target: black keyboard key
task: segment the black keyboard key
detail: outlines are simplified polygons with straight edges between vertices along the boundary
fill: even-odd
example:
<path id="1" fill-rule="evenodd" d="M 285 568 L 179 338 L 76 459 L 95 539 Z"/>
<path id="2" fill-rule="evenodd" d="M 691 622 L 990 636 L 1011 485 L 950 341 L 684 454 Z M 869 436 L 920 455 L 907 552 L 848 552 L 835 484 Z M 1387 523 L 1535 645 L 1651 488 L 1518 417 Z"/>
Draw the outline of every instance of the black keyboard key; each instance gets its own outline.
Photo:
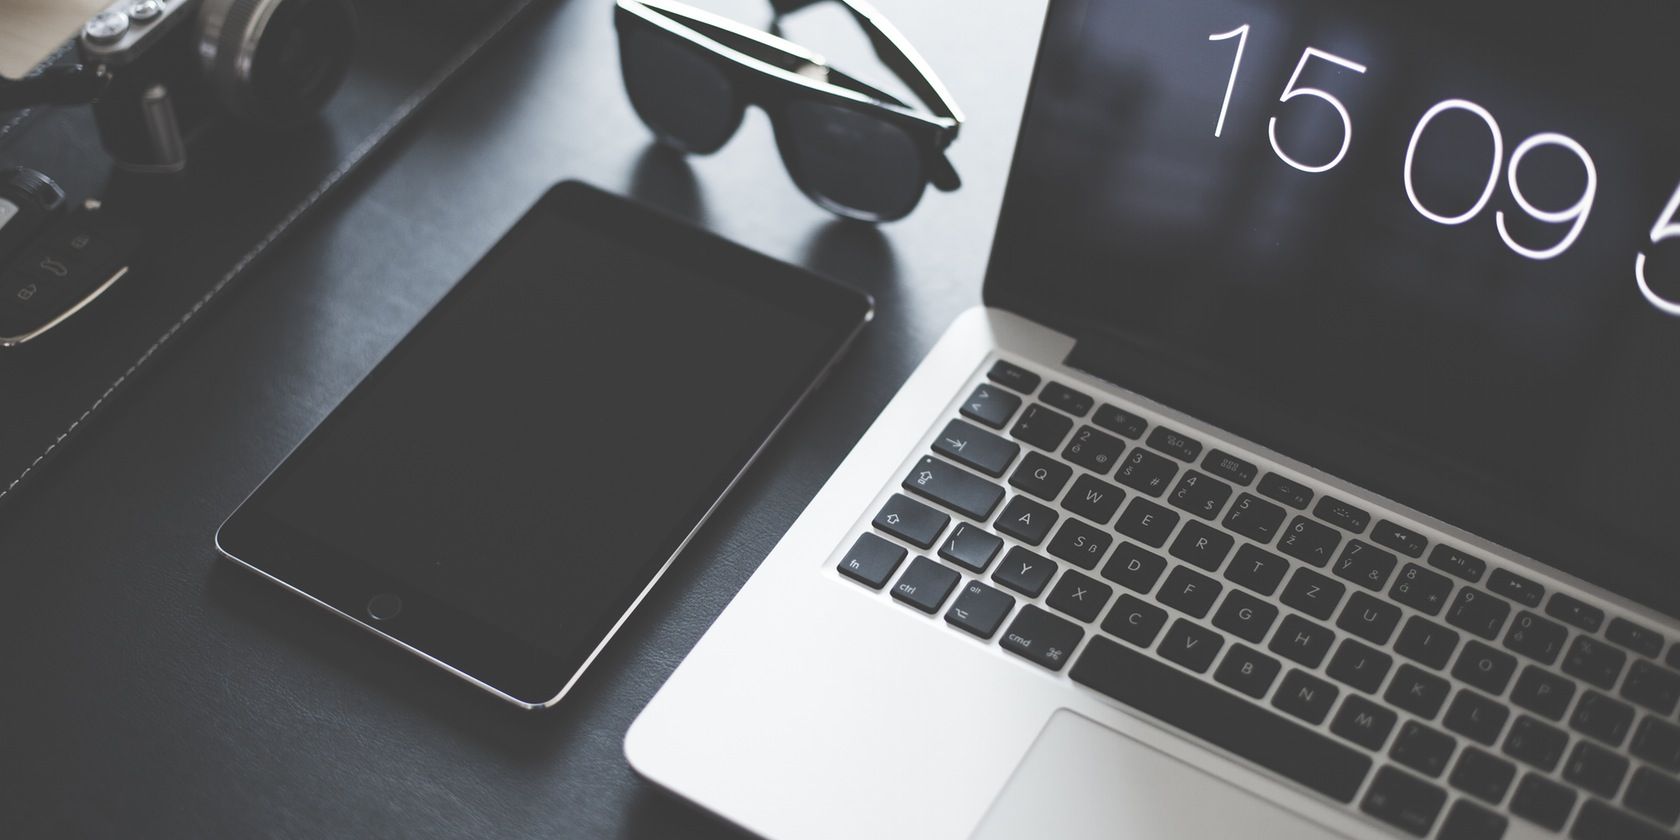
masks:
<path id="1" fill-rule="evenodd" d="M 1470 587 L 1462 587 L 1447 612 L 1446 619 L 1448 623 L 1488 640 L 1496 638 L 1511 610 L 1510 603 Z"/>
<path id="2" fill-rule="evenodd" d="M 1178 534 L 1169 550 L 1173 556 L 1209 571 L 1217 571 L 1236 541 L 1232 536 L 1195 520 L 1189 520 Z"/>
<path id="3" fill-rule="evenodd" d="M 1003 488 L 932 456 L 924 456 L 903 481 L 903 487 L 912 493 L 940 504 L 978 521 L 986 521 L 1004 495 Z"/>
<path id="4" fill-rule="evenodd" d="M 1241 485 L 1247 485 L 1253 482 L 1259 470 L 1254 464 L 1218 449 L 1212 449 L 1202 461 L 1203 468 L 1214 475 Z"/>
<path id="5" fill-rule="evenodd" d="M 1402 664 L 1397 670 L 1395 676 L 1384 695 L 1384 699 L 1390 704 L 1427 720 L 1435 717 L 1446 699 L 1450 684 L 1442 678 L 1428 673 L 1408 664 Z"/>
<path id="6" fill-rule="evenodd" d="M 1048 405 L 1076 416 L 1082 417 L 1091 410 L 1094 400 L 1088 395 L 1051 380 L 1039 395 L 1039 399 Z"/>
<path id="7" fill-rule="evenodd" d="M 1553 831 L 1561 831 L 1575 804 L 1578 795 L 1571 789 L 1533 773 L 1527 773 L 1518 784 L 1510 805 L 1512 812 L 1519 817 Z"/>
<path id="8" fill-rule="evenodd" d="M 1011 475 L 1009 482 L 1013 487 L 1048 501 L 1055 499 L 1072 474 L 1072 468 L 1037 452 L 1028 452 Z"/>
<path id="9" fill-rule="evenodd" d="M 1416 563 L 1407 563 L 1400 571 L 1389 591 L 1389 596 L 1396 601 L 1431 616 L 1437 615 L 1446 604 L 1453 585 L 1448 578 Z"/>
<path id="10" fill-rule="evenodd" d="M 1310 723 L 1317 724 L 1325 720 L 1339 693 L 1335 686 L 1298 669 L 1291 669 L 1282 681 L 1272 702 L 1273 706 Z"/>
<path id="11" fill-rule="evenodd" d="M 1129 589 L 1142 593 L 1150 591 L 1167 565 L 1166 560 L 1130 542 L 1122 542 L 1102 569 L 1102 576 Z"/>
<path id="12" fill-rule="evenodd" d="M 1414 558 L 1421 557 L 1428 541 L 1421 535 L 1387 520 L 1379 520 L 1372 529 L 1371 538 L 1374 543 Z"/>
<path id="13" fill-rule="evenodd" d="M 1503 644 L 1508 649 L 1548 665 L 1554 663 L 1561 652 L 1567 637 L 1567 630 L 1560 624 L 1526 610 L 1519 613 L 1506 635 Z"/>
<path id="14" fill-rule="evenodd" d="M 908 553 L 905 549 L 871 533 L 864 533 L 842 558 L 838 566 L 838 571 L 845 576 L 878 590 L 883 587 Z"/>
<path id="15" fill-rule="evenodd" d="M 1555 768 L 1562 756 L 1569 739 L 1566 733 L 1527 715 L 1518 715 L 1505 739 L 1502 750 L 1506 755 L 1548 772 Z"/>
<path id="16" fill-rule="evenodd" d="M 1063 457 L 1075 464 L 1100 475 L 1105 474 L 1115 467 L 1126 447 L 1124 442 L 1113 436 L 1089 426 L 1081 426 L 1063 451 Z"/>
<path id="17" fill-rule="evenodd" d="M 1517 662 L 1515 657 L 1475 640 L 1469 640 L 1461 652 L 1452 671 L 1454 677 L 1474 687 L 1496 696 L 1502 694 L 1516 668 Z"/>
<path id="18" fill-rule="evenodd" d="M 1603 798 L 1614 799 L 1630 766 L 1628 759 L 1585 740 L 1577 742 L 1564 764 L 1562 775 L 1569 782 Z"/>
<path id="19" fill-rule="evenodd" d="M 1437 836 L 1438 840 L 1501 840 L 1508 825 L 1507 818 L 1464 799 L 1459 799 L 1449 808 L 1448 813 Z"/>
<path id="20" fill-rule="evenodd" d="M 1614 686 L 1627 657 L 1623 651 L 1586 636 L 1578 635 L 1570 646 L 1561 666 L 1565 673 L 1607 690 Z"/>
<path id="21" fill-rule="evenodd" d="M 1070 672 L 1071 679 L 1169 725 L 1174 726 L 1340 802 L 1351 802 L 1370 770 L 1371 759 L 1360 752 L 1277 715 L 1230 692 L 1101 637 L 1093 638 Z"/>
<path id="22" fill-rule="evenodd" d="M 1038 375 L 1005 361 L 999 360 L 993 366 L 987 375 L 990 380 L 1025 394 L 1030 394 L 1036 390 L 1041 381 Z"/>
<path id="23" fill-rule="evenodd" d="M 1102 626 L 1103 630 L 1140 648 L 1149 648 L 1168 618 L 1166 611 L 1154 605 L 1130 595 L 1122 595 L 1109 612 Z"/>
<path id="24" fill-rule="evenodd" d="M 873 520 L 873 527 L 925 549 L 931 547 L 950 521 L 949 516 L 901 494 L 894 494 Z"/>
<path id="25" fill-rule="evenodd" d="M 1261 478 L 1257 489 L 1262 495 L 1299 510 L 1305 510 L 1313 497 L 1313 492 L 1304 485 L 1274 473 L 1268 473 Z"/>
<path id="26" fill-rule="evenodd" d="M 1633 774 L 1623 800 L 1627 807 L 1670 828 L 1680 816 L 1680 782 L 1646 767 L 1640 767 Z"/>
<path id="27" fill-rule="evenodd" d="M 1583 693 L 1570 718 L 1569 724 L 1572 729 L 1616 747 L 1623 742 L 1632 726 L 1635 713 L 1633 707 L 1592 690 L 1588 690 Z"/>
<path id="28" fill-rule="evenodd" d="M 1427 783 L 1391 766 L 1380 768 L 1360 805 L 1362 811 L 1393 826 L 1416 836 L 1423 837 L 1429 833 L 1446 801 L 1446 792 L 1437 786 Z"/>
<path id="29" fill-rule="evenodd" d="M 1516 766 L 1508 761 L 1473 747 L 1467 747 L 1460 756 L 1449 779 L 1449 783 L 1456 788 L 1493 804 L 1500 803 L 1515 777 Z"/>
<path id="30" fill-rule="evenodd" d="M 1643 820 L 1600 801 L 1589 798 L 1582 806 L 1569 835 L 1572 840 L 1673 840 L 1674 835 Z"/>
<path id="31" fill-rule="evenodd" d="M 1503 704 L 1467 689 L 1461 689 L 1456 694 L 1443 719 L 1444 726 L 1451 731 L 1488 746 L 1495 745 L 1510 715 L 1509 709 Z"/>
<path id="32" fill-rule="evenodd" d="M 1381 591 L 1395 567 L 1397 561 L 1394 554 L 1356 539 L 1350 541 L 1343 549 L 1333 569 L 1335 575 L 1375 591 Z"/>
<path id="33" fill-rule="evenodd" d="M 1636 660 L 1623 683 L 1620 692 L 1622 697 L 1665 715 L 1672 713 L 1680 699 L 1680 674 L 1644 660 Z"/>
<path id="34" fill-rule="evenodd" d="M 1061 576 L 1045 600 L 1047 605 L 1082 622 L 1093 622 L 1106 604 L 1112 594 L 1112 587 L 1071 569 Z"/>
<path id="35" fill-rule="evenodd" d="M 1059 671 L 1084 636 L 1084 631 L 1076 625 L 1052 614 L 1032 604 L 1025 604 L 1004 633 L 1000 643 L 1003 648 L 1052 671 Z"/>
<path id="36" fill-rule="evenodd" d="M 1113 543 L 1114 537 L 1108 532 L 1072 518 L 1065 520 L 1048 546 L 1048 552 L 1053 556 L 1089 570 L 1094 569 Z"/>
<path id="37" fill-rule="evenodd" d="M 983 639 L 991 639 L 1015 603 L 1011 596 L 977 581 L 970 581 L 964 584 L 944 619 L 952 625 Z"/>
<path id="38" fill-rule="evenodd" d="M 1337 621 L 1338 627 L 1378 645 L 1386 645 L 1401 617 L 1401 611 L 1398 607 L 1362 592 L 1355 592 L 1343 609 Z"/>
<path id="39" fill-rule="evenodd" d="M 1176 475 L 1178 467 L 1168 459 L 1142 448 L 1135 448 L 1124 457 L 1115 477 L 1119 483 L 1150 496 L 1159 497 L 1168 489 L 1172 480 Z"/>
<path id="40" fill-rule="evenodd" d="M 1292 575 L 1281 596 L 1283 603 L 1312 617 L 1324 621 L 1330 620 L 1346 588 L 1344 584 L 1307 569 L 1297 569 Z"/>
<path id="41" fill-rule="evenodd" d="M 1674 773 L 1680 773 L 1680 727 L 1646 715 L 1636 728 L 1629 750 L 1634 756 Z"/>
<path id="42" fill-rule="evenodd" d="M 1205 616 L 1223 588 L 1220 583 L 1185 566 L 1176 566 L 1167 577 L 1156 597 L 1159 602 L 1196 618 L 1201 618 Z"/>
<path id="43" fill-rule="evenodd" d="M 1162 426 L 1157 426 L 1150 434 L 1147 440 L 1148 446 L 1187 462 L 1194 462 L 1202 450 L 1202 443 L 1183 434 Z"/>
<path id="44" fill-rule="evenodd" d="M 1576 685 L 1571 681 L 1531 665 L 1525 668 L 1512 689 L 1511 698 L 1514 704 L 1555 721 L 1561 720 L 1576 691 Z"/>
<path id="45" fill-rule="evenodd" d="M 1104 404 L 1098 408 L 1092 422 L 1099 426 L 1122 436 L 1136 440 L 1144 433 L 1148 424 L 1143 418 L 1108 404 Z"/>
<path id="46" fill-rule="evenodd" d="M 1324 567 L 1333 557 L 1341 539 L 1340 533 L 1332 528 L 1302 516 L 1297 516 L 1289 525 L 1278 545 L 1279 550 L 1283 553 L 1316 567 Z"/>
<path id="47" fill-rule="evenodd" d="M 1057 451 L 1073 427 L 1073 420 L 1036 402 L 1028 406 L 1011 430 L 1011 436 L 1040 449 L 1052 452 Z"/>
<path id="48" fill-rule="evenodd" d="M 1646 657 L 1655 658 L 1661 654 L 1665 641 L 1663 636 L 1655 631 L 1622 618 L 1618 617 L 1612 619 L 1605 630 L 1605 637 L 1612 642 L 1627 648 Z"/>
<path id="49" fill-rule="evenodd" d="M 1409 721 L 1401 727 L 1389 752 L 1390 757 L 1400 764 L 1431 778 L 1439 777 L 1445 770 L 1457 743 L 1451 736 L 1413 721 Z"/>
<path id="50" fill-rule="evenodd" d="M 961 420 L 952 419 L 934 441 L 933 449 L 953 460 L 995 477 L 1001 477 L 1020 451 L 1019 445 Z"/>
<path id="51" fill-rule="evenodd" d="M 1544 596 L 1544 589 L 1540 584 L 1503 569 L 1495 569 L 1489 577 L 1487 587 L 1493 593 L 1529 607 L 1539 607 Z"/>
<path id="52" fill-rule="evenodd" d="M 1279 614 L 1278 608 L 1239 590 L 1233 590 L 1225 599 L 1216 613 L 1212 623 L 1218 628 L 1254 643 L 1260 643 Z"/>
<path id="53" fill-rule="evenodd" d="M 1223 521 L 1225 527 L 1260 544 L 1269 544 L 1282 527 L 1286 514 L 1283 508 L 1250 493 L 1242 493 Z"/>
<path id="54" fill-rule="evenodd" d="M 1546 610 L 1548 615 L 1580 628 L 1588 632 L 1596 632 L 1603 623 L 1604 612 L 1600 609 L 1580 601 L 1562 593 L 1555 593 L 1547 603 Z"/>
<path id="55" fill-rule="evenodd" d="M 1225 578 L 1264 595 L 1270 595 L 1276 591 L 1290 567 L 1287 560 L 1246 542 L 1239 550 L 1224 574 Z"/>
<path id="56" fill-rule="evenodd" d="M 1334 634 L 1328 629 L 1290 614 L 1284 619 L 1269 646 L 1270 650 L 1309 668 L 1316 668 L 1323 660 L 1334 640 Z"/>
<path id="57" fill-rule="evenodd" d="M 1263 698 L 1281 669 L 1280 663 L 1275 659 L 1237 642 L 1232 646 L 1215 673 L 1215 680 L 1254 699 Z"/>
<path id="58" fill-rule="evenodd" d="M 1332 732 L 1370 750 L 1380 750 L 1399 717 L 1394 712 L 1358 695 L 1348 695 L 1331 724 Z"/>
<path id="59" fill-rule="evenodd" d="M 892 596 L 899 601 L 929 614 L 936 612 L 962 577 L 956 572 L 926 557 L 916 557 L 891 589 Z"/>
<path id="60" fill-rule="evenodd" d="M 1044 541 L 1060 516 L 1054 510 L 1023 495 L 1016 495 L 1007 503 L 994 524 L 995 529 L 1005 535 L 1035 546 Z"/>
<path id="61" fill-rule="evenodd" d="M 1392 657 L 1352 639 L 1344 639 L 1338 647 L 1327 668 L 1327 673 L 1331 678 L 1369 694 L 1375 694 L 1392 665 Z"/>
<path id="62" fill-rule="evenodd" d="M 1121 533 L 1156 548 L 1163 546 L 1179 521 L 1179 515 L 1173 511 L 1142 498 L 1134 498 L 1116 522 L 1114 528 Z"/>
<path id="63" fill-rule="evenodd" d="M 1003 542 L 1000 538 L 968 523 L 959 523 L 939 550 L 939 556 L 974 573 L 983 573 L 1002 548 Z"/>
<path id="64" fill-rule="evenodd" d="M 1320 519 L 1357 534 L 1363 532 L 1370 522 L 1370 516 L 1368 512 L 1352 504 L 1330 496 L 1322 496 L 1314 507 L 1313 513 Z"/>
<path id="65" fill-rule="evenodd" d="M 1170 504 L 1201 518 L 1210 520 L 1216 517 L 1233 492 L 1230 485 L 1192 469 L 1186 471 L 1169 498 Z"/>
<path id="66" fill-rule="evenodd" d="M 1446 666 L 1459 641 L 1459 635 L 1454 631 L 1417 616 L 1408 619 L 1395 644 L 1395 650 L 1402 655 L 1427 666 L 1439 670 Z"/>
<path id="67" fill-rule="evenodd" d="M 1175 620 L 1163 636 L 1157 651 L 1165 658 L 1197 673 L 1205 672 L 1223 645 L 1223 638 L 1213 632 L 1181 618 Z"/>
<path id="68" fill-rule="evenodd" d="M 1083 475 L 1078 478 L 1062 501 L 1063 508 L 1100 524 L 1106 524 L 1113 518 L 1125 495 L 1123 489 L 1088 475 Z"/>
<path id="69" fill-rule="evenodd" d="M 1057 568 L 1055 562 L 1024 548 L 1017 546 L 1009 549 L 990 576 L 996 582 L 1030 598 L 1037 597 L 1054 574 Z"/>
<path id="70" fill-rule="evenodd" d="M 1430 554 L 1428 562 L 1431 566 L 1472 583 L 1480 581 L 1486 570 L 1486 563 L 1479 558 L 1444 544 L 1437 544 Z"/>
<path id="71" fill-rule="evenodd" d="M 1002 429 L 1023 403 L 1020 397 L 989 385 L 983 384 L 978 386 L 961 407 L 960 414 L 995 429 Z"/>

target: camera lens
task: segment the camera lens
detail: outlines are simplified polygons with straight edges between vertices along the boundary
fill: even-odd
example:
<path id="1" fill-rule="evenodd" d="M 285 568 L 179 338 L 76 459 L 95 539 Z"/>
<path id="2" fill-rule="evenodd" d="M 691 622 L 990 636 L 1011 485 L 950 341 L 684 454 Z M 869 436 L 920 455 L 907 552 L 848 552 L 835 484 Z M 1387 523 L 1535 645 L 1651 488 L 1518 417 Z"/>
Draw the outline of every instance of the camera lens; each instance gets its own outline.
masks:
<path id="1" fill-rule="evenodd" d="M 199 50 L 211 87 L 223 106 L 237 116 L 260 123 L 285 125 L 302 122 L 314 116 L 337 89 L 349 67 L 354 48 L 355 16 L 348 0 L 207 0 L 199 15 Z"/>

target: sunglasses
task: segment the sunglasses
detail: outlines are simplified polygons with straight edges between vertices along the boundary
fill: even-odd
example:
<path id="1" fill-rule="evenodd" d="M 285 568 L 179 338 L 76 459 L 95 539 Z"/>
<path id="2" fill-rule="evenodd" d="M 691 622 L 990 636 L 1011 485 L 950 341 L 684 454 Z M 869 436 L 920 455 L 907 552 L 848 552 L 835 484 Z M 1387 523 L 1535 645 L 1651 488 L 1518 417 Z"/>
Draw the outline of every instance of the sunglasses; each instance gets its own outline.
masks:
<path id="1" fill-rule="evenodd" d="M 750 103 L 769 114 L 783 163 L 798 188 L 820 206 L 843 217 L 872 222 L 902 219 L 917 205 L 929 183 L 945 192 L 957 189 L 961 181 L 944 152 L 957 134 L 963 117 L 938 79 L 890 23 L 860 0 L 839 0 L 865 30 L 877 56 L 932 113 L 920 113 L 891 95 L 829 67 L 822 57 L 784 39 L 669 0 L 618 0 L 615 17 L 625 86 L 634 109 L 661 142 L 688 153 L 705 154 L 716 151 L 736 132 Z M 771 0 L 778 17 L 820 0 Z"/>

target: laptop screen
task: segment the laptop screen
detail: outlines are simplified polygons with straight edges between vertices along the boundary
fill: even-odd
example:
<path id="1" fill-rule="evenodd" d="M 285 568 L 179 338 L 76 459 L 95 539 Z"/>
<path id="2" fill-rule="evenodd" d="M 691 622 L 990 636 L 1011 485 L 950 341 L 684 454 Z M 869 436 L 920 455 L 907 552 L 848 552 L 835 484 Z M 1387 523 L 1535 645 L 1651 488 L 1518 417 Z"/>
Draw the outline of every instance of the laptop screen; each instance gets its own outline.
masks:
<path id="1" fill-rule="evenodd" d="M 1316 0 L 1053 0 L 988 278 L 987 299 L 1081 338 L 1074 363 L 1308 463 L 1647 604 L 1680 616 L 1680 164 L 1680 78 L 1674 67 L 1680 3 Z"/>

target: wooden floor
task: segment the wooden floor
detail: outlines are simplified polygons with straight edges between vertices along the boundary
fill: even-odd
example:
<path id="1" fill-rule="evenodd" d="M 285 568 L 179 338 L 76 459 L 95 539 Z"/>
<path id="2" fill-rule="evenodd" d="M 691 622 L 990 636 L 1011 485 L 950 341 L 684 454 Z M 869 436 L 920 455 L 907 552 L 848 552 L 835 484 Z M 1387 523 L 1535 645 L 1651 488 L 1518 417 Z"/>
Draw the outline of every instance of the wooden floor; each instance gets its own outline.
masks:
<path id="1" fill-rule="evenodd" d="M 109 4 L 110 0 L 0 0 L 0 75 L 16 77 L 25 73 L 76 32 L 82 23 Z"/>

